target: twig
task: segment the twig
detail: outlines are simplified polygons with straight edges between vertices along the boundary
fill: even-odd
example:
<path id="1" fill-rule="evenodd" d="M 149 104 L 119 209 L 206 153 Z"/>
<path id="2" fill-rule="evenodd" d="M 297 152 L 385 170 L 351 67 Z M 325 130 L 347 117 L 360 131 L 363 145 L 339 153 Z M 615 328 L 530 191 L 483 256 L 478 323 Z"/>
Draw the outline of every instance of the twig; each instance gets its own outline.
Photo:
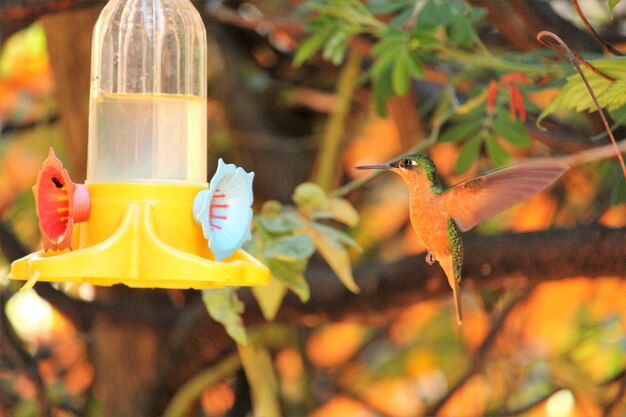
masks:
<path id="1" fill-rule="evenodd" d="M 42 127 L 56 123 L 60 120 L 59 116 L 55 113 L 34 121 L 21 124 L 8 123 L 4 125 L 0 124 L 0 140 L 9 140 L 11 136 L 27 130 Z"/>
<path id="2" fill-rule="evenodd" d="M 491 411 L 485 414 L 487 415 L 492 416 L 514 416 L 527 412 L 541 404 L 557 392 L 563 388 L 560 387 L 554 387 L 542 395 L 531 402 L 513 409 L 500 409 Z M 605 405 L 602 415 L 605 416 L 610 416 L 613 408 L 623 399 L 623 395 L 626 388 L 626 379 L 624 379 L 624 375 L 626 375 L 626 369 L 610 379 L 599 384 L 601 386 L 605 386 L 615 382 L 620 381 L 620 389 L 610 402 Z"/>
<path id="3" fill-rule="evenodd" d="M 220 3 L 219 7 L 210 7 L 206 9 L 207 14 L 219 22 L 245 29 L 255 30 L 272 28 L 285 30 L 292 34 L 299 34 L 305 32 L 305 25 L 303 21 L 288 20 L 270 19 L 261 16 L 257 17 L 244 17 L 239 13 L 232 9 L 222 6 L 220 1 L 215 3 Z"/>
<path id="4" fill-rule="evenodd" d="M 320 153 L 313 181 L 326 190 L 330 190 L 335 180 L 337 163 L 345 131 L 346 121 L 349 112 L 360 71 L 362 56 L 361 52 L 354 49 L 349 52 L 346 63 L 339 76 L 337 91 L 337 106 L 331 114 L 323 133 L 320 146 Z"/>
<path id="5" fill-rule="evenodd" d="M 601 37 L 591 25 L 587 19 L 580 6 L 578 0 L 571 0 L 576 10 L 584 25 L 588 31 L 607 51 L 612 53 L 615 55 L 623 56 L 625 54 L 615 48 L 609 43 Z"/>
<path id="6" fill-rule="evenodd" d="M 163 417 L 178 417 L 187 415 L 191 406 L 200 396 L 204 390 L 230 375 L 234 374 L 242 364 L 237 354 L 231 354 L 212 367 L 202 372 L 185 383 L 176 393 L 164 411 Z"/>
<path id="7" fill-rule="evenodd" d="M 274 372 L 269 352 L 262 346 L 251 342 L 248 346 L 241 345 L 237 345 L 240 358 L 250 386 L 253 406 L 253 413 L 255 417 L 279 417 L 281 414 L 280 405 L 278 399 L 278 386 L 277 379 Z"/>
<path id="8" fill-rule="evenodd" d="M 614 396 L 603 408 L 603 416 L 611 416 L 615 409 L 617 408 L 624 398 L 624 394 L 626 391 L 626 378 L 624 377 L 626 374 L 626 369 L 614 377 L 610 379 L 610 382 L 614 382 L 619 381 L 619 385 L 618 392 Z"/>
<path id="9" fill-rule="evenodd" d="M 449 47 L 441 44 L 435 44 L 428 48 L 436 53 L 440 53 L 439 58 L 443 60 L 454 61 L 461 61 L 466 63 L 470 63 L 485 69 L 489 69 L 497 71 L 520 72 L 537 77 L 542 76 L 563 74 L 564 70 L 562 67 L 556 65 L 549 67 L 542 65 L 523 62 L 516 62 L 512 60 L 508 60 L 494 56 L 486 56 L 463 50 Z"/>
<path id="10" fill-rule="evenodd" d="M 586 62 L 576 54 L 556 35 L 553 32 L 543 31 L 537 34 L 537 40 L 544 45 L 548 47 L 565 53 L 575 67 L 578 73 L 582 79 L 592 98 L 600 116 L 606 131 L 609 136 L 621 165 L 624 176 L 626 179 L 626 165 L 618 147 L 615 137 L 611 131 L 610 126 L 607 120 L 595 94 L 587 78 L 581 68 L 579 62 Z M 549 42 L 551 41 L 556 43 Z"/>
<path id="11" fill-rule="evenodd" d="M 581 73 L 579 66 L 581 64 L 592 72 L 600 77 L 612 82 L 616 81 L 615 78 L 599 70 L 585 59 L 577 52 L 568 47 L 558 36 L 551 32 L 547 31 L 542 31 L 537 34 L 537 40 L 545 46 L 561 52 L 565 52 L 569 59 L 576 67 L 579 73 Z M 555 41 L 558 44 L 552 44 L 542 39 L 544 36 L 548 37 Z"/>
<path id="12" fill-rule="evenodd" d="M 623 370 L 607 380 L 602 382 L 600 385 L 605 386 L 612 384 L 618 381 L 626 380 L 626 369 L 623 369 Z"/>
<path id="13" fill-rule="evenodd" d="M 494 410 L 485 414 L 488 415 L 501 417 L 508 416 L 514 416 L 525 413 L 529 411 L 543 403 L 553 395 L 561 389 L 559 388 L 553 388 L 547 392 L 543 395 L 537 398 L 531 402 L 518 407 L 514 409 Z"/>
<path id="14" fill-rule="evenodd" d="M 481 369 L 493 344 L 497 337 L 507 318 L 517 304 L 527 298 L 531 291 L 531 288 L 526 288 L 509 302 L 494 321 L 489 332 L 473 356 L 470 367 L 448 391 L 441 399 L 426 409 L 425 415 L 430 416 L 435 416 L 445 404 L 467 381 L 467 380 Z"/>

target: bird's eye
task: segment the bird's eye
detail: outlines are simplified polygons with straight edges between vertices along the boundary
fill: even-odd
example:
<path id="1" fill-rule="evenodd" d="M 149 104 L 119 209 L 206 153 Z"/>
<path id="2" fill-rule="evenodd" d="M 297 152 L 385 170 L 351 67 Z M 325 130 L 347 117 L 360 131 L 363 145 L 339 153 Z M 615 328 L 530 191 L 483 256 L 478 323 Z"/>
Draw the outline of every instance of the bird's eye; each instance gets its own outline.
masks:
<path id="1" fill-rule="evenodd" d="M 406 168 L 406 169 L 411 168 L 412 164 L 412 161 L 409 159 L 405 159 L 400 162 L 401 167 Z"/>

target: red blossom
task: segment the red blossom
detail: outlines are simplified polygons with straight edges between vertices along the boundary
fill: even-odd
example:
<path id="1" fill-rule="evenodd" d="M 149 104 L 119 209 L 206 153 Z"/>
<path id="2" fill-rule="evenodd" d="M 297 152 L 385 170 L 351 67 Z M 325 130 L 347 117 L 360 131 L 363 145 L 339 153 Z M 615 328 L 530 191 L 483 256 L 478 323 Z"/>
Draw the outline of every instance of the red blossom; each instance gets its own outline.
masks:
<path id="1" fill-rule="evenodd" d="M 522 94 L 518 87 L 511 85 L 509 87 L 509 97 L 510 115 L 511 119 L 515 120 L 517 118 L 522 121 L 526 121 L 526 111 L 524 103 Z"/>
<path id="2" fill-rule="evenodd" d="M 495 105 L 495 102 L 497 94 L 499 88 L 499 84 L 495 80 L 491 80 L 488 86 L 487 93 L 487 112 L 491 113 L 492 112 Z"/>
<path id="3" fill-rule="evenodd" d="M 507 73 L 502 76 L 499 81 L 491 80 L 487 88 L 487 112 L 490 113 L 494 110 L 497 93 L 501 87 L 507 87 L 509 92 L 509 104 L 510 116 L 513 120 L 518 119 L 522 121 L 526 121 L 526 111 L 522 93 L 518 86 L 520 84 L 530 84 L 532 81 L 526 75 L 519 73 Z"/>

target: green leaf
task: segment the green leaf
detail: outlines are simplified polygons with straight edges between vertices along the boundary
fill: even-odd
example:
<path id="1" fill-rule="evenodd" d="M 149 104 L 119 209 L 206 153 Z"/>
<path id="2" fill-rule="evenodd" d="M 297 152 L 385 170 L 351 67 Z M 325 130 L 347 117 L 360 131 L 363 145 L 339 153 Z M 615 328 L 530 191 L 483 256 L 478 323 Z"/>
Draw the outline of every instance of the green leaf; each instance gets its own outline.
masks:
<path id="1" fill-rule="evenodd" d="M 475 24 L 476 23 L 481 21 L 487 17 L 488 11 L 486 8 L 480 7 L 474 7 L 470 6 L 467 15 L 469 20 Z"/>
<path id="2" fill-rule="evenodd" d="M 260 214 L 264 216 L 268 216 L 277 215 L 281 213 L 282 209 L 282 205 L 279 201 L 273 200 L 269 200 L 265 202 L 264 202 L 261 208 L 260 213 Z"/>
<path id="3" fill-rule="evenodd" d="M 626 80 L 618 80 L 611 84 L 607 89 L 598 99 L 600 106 L 611 110 L 618 109 L 626 104 Z"/>
<path id="4" fill-rule="evenodd" d="M 626 80 L 626 58 L 622 57 L 616 57 L 614 58 L 605 58 L 589 61 L 595 68 L 616 79 L 618 81 L 610 81 L 592 72 L 586 68 L 582 69 L 601 105 L 607 104 L 607 110 L 614 110 L 626 104 L 623 100 L 626 98 L 623 93 L 624 85 L 620 81 Z M 544 118 L 553 113 L 560 110 L 574 110 L 578 112 L 587 111 L 596 111 L 595 105 L 584 83 L 577 73 L 568 77 L 566 83 L 557 96 L 544 110 L 539 117 L 537 123 L 540 123 Z"/>
<path id="5" fill-rule="evenodd" d="M 38 403 L 34 400 L 27 399 L 29 400 L 21 400 L 14 408 L 14 417 L 36 417 L 40 415 L 40 411 Z"/>
<path id="6" fill-rule="evenodd" d="M 322 210 L 328 205 L 328 199 L 323 188 L 316 184 L 312 183 L 303 183 L 298 185 L 294 191 L 292 198 L 298 207 L 305 209 Z"/>
<path id="7" fill-rule="evenodd" d="M 359 222 L 360 216 L 356 210 L 348 200 L 341 198 L 334 198 L 330 200 L 328 207 L 324 211 L 328 213 L 330 218 L 331 218 L 350 227 L 355 227 Z"/>
<path id="8" fill-rule="evenodd" d="M 620 124 L 624 123 L 626 120 L 626 105 L 622 106 L 608 112 L 611 118 L 615 123 Z"/>
<path id="9" fill-rule="evenodd" d="M 385 73 L 387 73 L 394 63 L 397 55 L 397 48 L 394 50 L 388 50 L 383 53 L 375 58 L 374 62 L 371 67 L 370 71 L 373 78 L 377 79 L 383 78 Z"/>
<path id="10" fill-rule="evenodd" d="M 482 132 L 479 132 L 465 143 L 461 148 L 455 164 L 455 172 L 459 174 L 467 171 L 477 158 L 479 154 L 483 140 L 482 139 Z"/>
<path id="11" fill-rule="evenodd" d="M 432 24 L 428 23 L 430 24 L 426 24 L 414 27 L 413 31 L 411 32 L 410 37 L 409 45 L 413 48 L 422 47 L 426 47 L 434 45 L 439 42 L 435 35 L 438 25 Z"/>
<path id="12" fill-rule="evenodd" d="M 343 30 L 337 31 L 329 38 L 324 47 L 323 54 L 323 58 L 331 61 L 335 65 L 340 65 L 345 55 L 347 48 L 347 43 L 349 39 L 349 34 Z"/>
<path id="13" fill-rule="evenodd" d="M 339 230 L 329 226 L 320 223 L 312 222 L 311 225 L 317 232 L 321 233 L 334 240 L 344 245 L 353 247 L 360 250 L 361 249 L 357 242 L 353 239 L 347 234 Z"/>
<path id="14" fill-rule="evenodd" d="M 406 4 L 402 2 L 391 2 L 384 1 L 380 2 L 376 2 L 368 3 L 367 7 L 370 13 L 374 15 L 383 14 L 389 14 L 397 11 L 401 9 L 406 7 Z"/>
<path id="15" fill-rule="evenodd" d="M 448 32 L 448 36 L 454 44 L 466 47 L 472 45 L 472 44 L 476 38 L 476 35 L 473 27 L 471 23 L 465 15 L 458 13 L 454 17 L 450 24 Z"/>
<path id="16" fill-rule="evenodd" d="M 497 114 L 492 124 L 492 128 L 496 133 L 515 146 L 522 148 L 528 148 L 530 145 L 530 140 L 525 124 L 519 120 L 515 119 L 511 119 L 509 114 L 505 111 L 501 110 Z"/>
<path id="17" fill-rule="evenodd" d="M 407 56 L 406 64 L 408 72 L 413 78 L 418 79 L 422 79 L 424 76 L 424 67 L 422 61 L 414 54 L 409 53 Z"/>
<path id="18" fill-rule="evenodd" d="M 384 93 L 379 80 L 373 80 L 372 91 L 372 97 L 374 104 L 375 110 L 377 115 L 384 118 L 387 114 L 387 95 Z"/>
<path id="19" fill-rule="evenodd" d="M 481 127 L 484 122 L 480 119 L 476 120 L 470 120 L 469 122 L 457 124 L 445 130 L 439 137 L 439 142 L 457 142 L 469 136 L 475 135 Z"/>
<path id="20" fill-rule="evenodd" d="M 380 76 L 382 77 L 373 78 L 373 97 L 376 110 L 377 114 L 383 117 L 387 114 L 387 99 L 393 95 L 393 91 L 390 80 L 390 75 L 388 70 Z"/>
<path id="21" fill-rule="evenodd" d="M 260 308 L 263 315 L 266 320 L 271 321 L 275 318 L 287 290 L 286 285 L 274 277 L 270 279 L 269 285 L 263 286 L 256 286 L 252 287 L 252 292 L 259 305 Z"/>
<path id="22" fill-rule="evenodd" d="M 316 229 L 311 229 L 311 235 L 319 252 L 344 285 L 352 292 L 357 293 L 360 291 L 353 278 L 350 259 L 347 251 L 344 246 L 326 235 L 315 230 Z"/>
<path id="23" fill-rule="evenodd" d="M 608 0 L 608 4 L 611 11 L 622 1 L 620 0 Z"/>
<path id="24" fill-rule="evenodd" d="M 397 29 L 393 29 L 384 32 L 381 36 L 379 41 L 372 47 L 371 52 L 374 56 L 378 56 L 392 52 L 394 52 L 390 55 L 395 55 L 395 52 L 401 48 L 405 41 L 407 35 L 405 31 Z"/>
<path id="25" fill-rule="evenodd" d="M 612 190 L 611 195 L 610 204 L 613 206 L 619 205 L 626 202 L 626 182 L 621 180 Z"/>
<path id="26" fill-rule="evenodd" d="M 302 42 L 295 55 L 293 61 L 293 65 L 297 67 L 312 57 L 324 44 L 327 39 L 332 33 L 333 27 L 331 26 L 325 26 L 314 33 Z"/>
<path id="27" fill-rule="evenodd" d="M 308 259 L 315 251 L 315 246 L 311 237 L 306 234 L 301 234 L 295 235 L 282 236 L 278 238 L 266 241 L 263 253 L 263 257 L 268 258 L 275 258 L 280 260 L 291 261 L 299 259 Z"/>
<path id="28" fill-rule="evenodd" d="M 244 309 L 244 305 L 239 300 L 236 294 L 237 287 L 227 287 L 216 289 L 206 289 L 202 290 L 202 298 L 209 314 L 212 318 L 223 325 L 230 336 L 238 343 L 244 345 L 248 343 L 248 337 L 240 315 Z"/>
<path id="29" fill-rule="evenodd" d="M 395 60 L 392 68 L 391 79 L 393 90 L 396 95 L 404 95 L 408 90 L 410 84 L 409 81 L 408 72 L 406 62 L 407 58 L 405 54 L 401 54 Z"/>
<path id="30" fill-rule="evenodd" d="M 92 396 L 87 399 L 87 403 L 85 406 L 85 417 L 104 417 L 105 415 L 104 411 L 105 407 L 103 400 L 97 398 Z M 168 417 L 165 413 L 163 417 Z"/>
<path id="31" fill-rule="evenodd" d="M 389 21 L 388 26 L 393 27 L 398 27 L 402 25 L 408 21 L 413 15 L 413 7 L 409 7 L 404 10 L 399 11 L 393 18 Z"/>
<path id="32" fill-rule="evenodd" d="M 310 294 L 310 289 L 303 274 L 307 264 L 307 260 L 301 260 L 290 262 L 273 259 L 269 259 L 266 263 L 271 272 L 272 278 L 279 280 L 298 296 L 302 302 L 308 301 Z"/>
<path id="33" fill-rule="evenodd" d="M 414 26 L 419 26 L 426 23 L 435 23 L 439 26 L 446 26 L 452 21 L 452 8 L 450 3 L 454 3 L 449 1 L 445 2 L 439 1 L 437 2 L 429 0 L 421 10 L 417 17 L 417 24 Z"/>
<path id="34" fill-rule="evenodd" d="M 284 234 L 301 228 L 305 226 L 305 224 L 300 218 L 296 212 L 292 211 L 287 211 L 277 215 L 267 216 L 258 216 L 257 219 L 259 225 L 269 232 L 276 234 Z"/>
<path id="35" fill-rule="evenodd" d="M 495 165 L 500 166 L 506 164 L 509 160 L 510 156 L 506 150 L 502 146 L 494 136 L 488 136 L 485 141 L 487 154 L 494 163 Z"/>

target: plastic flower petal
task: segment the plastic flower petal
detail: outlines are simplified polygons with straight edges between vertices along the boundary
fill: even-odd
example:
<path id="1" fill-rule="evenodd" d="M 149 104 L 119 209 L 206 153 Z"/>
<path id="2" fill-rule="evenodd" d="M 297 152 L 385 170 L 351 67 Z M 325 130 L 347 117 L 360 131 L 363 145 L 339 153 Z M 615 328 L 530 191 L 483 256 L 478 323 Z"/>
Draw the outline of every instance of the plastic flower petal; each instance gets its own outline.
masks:
<path id="1" fill-rule="evenodd" d="M 251 227 L 253 194 L 252 190 L 253 172 L 248 173 L 243 169 L 232 164 L 226 164 L 219 158 L 217 170 L 210 182 L 209 189 L 200 191 L 195 197 L 193 205 L 193 216 L 195 220 L 202 228 L 204 237 L 208 240 L 208 244 L 217 261 L 231 256 L 233 252 L 241 247 L 245 241 L 251 240 Z"/>
<path id="2" fill-rule="evenodd" d="M 60 251 L 66 249 L 72 250 L 72 237 L 74 225 L 88 219 L 90 211 L 90 197 L 87 188 L 82 184 L 73 183 L 61 162 L 56 156 L 52 148 L 50 148 L 48 157 L 44 162 L 38 175 L 36 183 L 33 189 L 44 251 L 55 250 Z"/>

